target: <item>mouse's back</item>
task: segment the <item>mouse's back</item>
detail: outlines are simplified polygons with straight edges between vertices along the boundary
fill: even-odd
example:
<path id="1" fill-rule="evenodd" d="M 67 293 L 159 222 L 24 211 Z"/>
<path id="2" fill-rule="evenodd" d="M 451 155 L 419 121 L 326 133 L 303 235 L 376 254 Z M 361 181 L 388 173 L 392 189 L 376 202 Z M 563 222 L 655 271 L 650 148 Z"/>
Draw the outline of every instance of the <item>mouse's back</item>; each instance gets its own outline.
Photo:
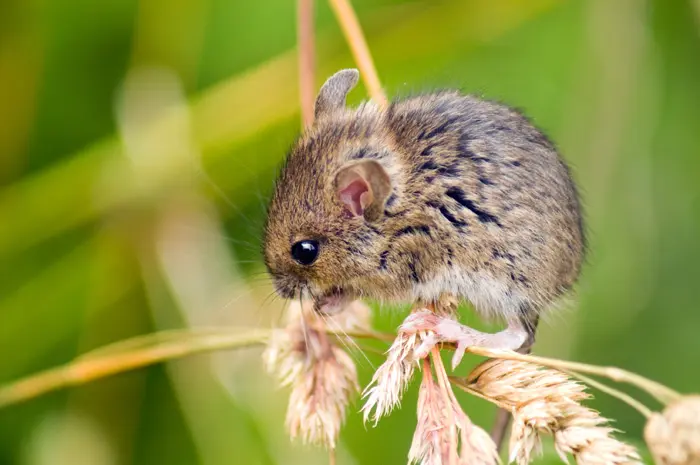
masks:
<path id="1" fill-rule="evenodd" d="M 469 299 L 484 312 L 508 313 L 514 307 L 543 308 L 571 287 L 578 276 L 584 252 L 584 237 L 578 195 L 568 169 L 551 142 L 521 114 L 506 106 L 453 92 L 444 92 L 395 102 L 386 113 L 386 124 L 393 136 L 396 152 L 412 173 L 401 200 L 408 206 L 420 207 L 426 219 L 438 229 L 439 242 L 453 253 L 452 265 L 436 275 L 441 284 L 420 285 L 423 299 L 436 299 L 437 289 L 451 288 Z"/>

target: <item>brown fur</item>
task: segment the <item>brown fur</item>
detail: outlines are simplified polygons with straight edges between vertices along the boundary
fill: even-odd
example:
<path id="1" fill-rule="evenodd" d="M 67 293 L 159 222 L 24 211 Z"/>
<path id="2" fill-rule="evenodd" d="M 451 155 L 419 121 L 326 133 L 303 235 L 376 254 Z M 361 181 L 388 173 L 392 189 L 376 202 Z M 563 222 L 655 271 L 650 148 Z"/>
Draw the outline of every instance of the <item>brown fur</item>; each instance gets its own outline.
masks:
<path id="1" fill-rule="evenodd" d="M 436 300 L 440 294 L 453 294 L 472 302 L 480 315 L 535 320 L 537 314 L 573 286 L 585 251 L 579 202 L 569 171 L 549 140 L 519 113 L 503 105 L 449 91 L 394 101 L 384 112 L 368 102 L 355 109 L 345 108 L 345 96 L 357 81 L 356 71 L 344 70 L 330 78 L 319 93 L 316 109 L 317 122 L 294 145 L 281 171 L 269 209 L 264 241 L 265 261 L 280 295 L 291 299 L 305 289 L 317 297 L 339 292 L 352 297 L 369 297 L 387 301 Z M 349 215 L 335 188 L 336 176 L 346 165 L 364 160 L 378 161 L 391 181 L 391 194 L 379 200 L 382 214 L 375 220 Z M 320 242 L 320 255 L 310 267 L 297 264 L 290 255 L 291 245 L 303 239 L 314 239 Z"/>

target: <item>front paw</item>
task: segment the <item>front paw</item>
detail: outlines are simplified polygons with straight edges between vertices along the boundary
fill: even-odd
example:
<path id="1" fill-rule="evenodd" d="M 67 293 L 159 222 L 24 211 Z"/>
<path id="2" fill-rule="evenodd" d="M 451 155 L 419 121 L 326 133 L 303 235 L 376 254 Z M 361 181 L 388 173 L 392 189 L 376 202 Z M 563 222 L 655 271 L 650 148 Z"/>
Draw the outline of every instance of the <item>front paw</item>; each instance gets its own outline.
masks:
<path id="1" fill-rule="evenodd" d="M 404 321 L 399 328 L 399 331 L 409 334 L 413 334 L 425 331 L 433 331 L 439 322 L 440 318 L 434 313 L 426 309 L 411 313 Z"/>
<path id="2" fill-rule="evenodd" d="M 474 345 L 474 338 L 469 328 L 462 325 L 452 318 L 439 316 L 429 310 L 424 310 L 413 313 L 406 318 L 398 331 L 406 333 L 413 334 L 420 332 L 426 333 L 420 346 L 415 349 L 414 355 L 417 360 L 426 357 L 437 344 L 446 342 L 456 344 L 456 350 L 452 360 L 452 365 L 453 369 L 460 363 L 466 350 L 469 346 Z"/>

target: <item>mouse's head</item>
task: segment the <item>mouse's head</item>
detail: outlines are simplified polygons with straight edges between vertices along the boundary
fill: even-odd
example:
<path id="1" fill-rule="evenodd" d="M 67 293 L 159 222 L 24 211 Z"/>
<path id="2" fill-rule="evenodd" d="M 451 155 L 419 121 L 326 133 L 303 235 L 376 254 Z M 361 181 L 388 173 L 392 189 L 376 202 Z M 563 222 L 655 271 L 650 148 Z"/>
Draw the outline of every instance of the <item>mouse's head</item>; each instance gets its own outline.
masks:
<path id="1" fill-rule="evenodd" d="M 386 154 L 387 149 L 380 133 L 380 113 L 375 107 L 368 104 L 352 110 L 345 107 L 346 94 L 357 84 L 358 74 L 357 70 L 343 70 L 330 77 L 320 91 L 315 104 L 315 122 L 296 143 L 291 150 L 279 175 L 269 208 L 264 240 L 265 261 L 278 293 L 285 298 L 298 298 L 301 294 L 315 299 L 319 310 L 331 314 L 351 299 L 363 296 L 383 297 L 375 292 L 379 278 L 378 265 L 383 244 L 383 236 L 378 226 L 382 220 L 385 204 L 392 191 L 390 172 L 392 168 L 383 163 L 381 154 Z"/>

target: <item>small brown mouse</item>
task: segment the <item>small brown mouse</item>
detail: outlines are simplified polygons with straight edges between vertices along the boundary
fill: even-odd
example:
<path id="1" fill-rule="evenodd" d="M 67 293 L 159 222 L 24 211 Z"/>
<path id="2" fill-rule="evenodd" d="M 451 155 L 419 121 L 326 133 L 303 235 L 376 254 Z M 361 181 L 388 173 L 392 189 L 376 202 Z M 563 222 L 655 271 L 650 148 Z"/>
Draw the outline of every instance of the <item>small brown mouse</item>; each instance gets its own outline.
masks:
<path id="1" fill-rule="evenodd" d="M 435 303 L 445 295 L 468 300 L 481 316 L 503 318 L 508 328 L 496 334 L 486 334 L 434 315 L 431 325 L 440 341 L 453 341 L 459 346 L 454 362 L 458 363 L 465 348 L 471 345 L 526 351 L 532 345 L 538 317 L 576 283 L 585 250 L 580 202 L 568 169 L 551 142 L 521 114 L 507 106 L 451 91 L 395 100 L 384 111 L 368 101 L 353 109 L 345 107 L 346 94 L 358 83 L 358 71 L 350 69 L 337 72 L 324 83 L 315 102 L 315 122 L 292 148 L 281 171 L 269 207 L 264 240 L 264 257 L 278 293 L 284 298 L 313 297 L 320 312 L 334 313 L 352 299 L 366 297 L 386 301 Z M 404 323 L 404 328 L 421 329 L 431 317 L 416 313 Z"/>

